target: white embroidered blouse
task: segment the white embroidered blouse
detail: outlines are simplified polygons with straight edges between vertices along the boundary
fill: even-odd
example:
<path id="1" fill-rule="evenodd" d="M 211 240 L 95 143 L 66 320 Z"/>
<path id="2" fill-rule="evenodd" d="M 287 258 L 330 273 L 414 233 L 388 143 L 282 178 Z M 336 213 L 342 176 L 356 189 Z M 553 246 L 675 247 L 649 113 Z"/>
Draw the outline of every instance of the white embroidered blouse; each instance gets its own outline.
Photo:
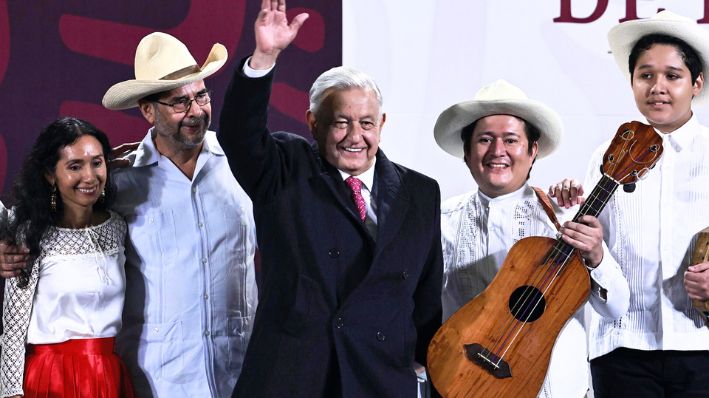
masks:
<path id="1" fill-rule="evenodd" d="M 124 257 L 124 244 L 126 233 L 126 224 L 117 213 L 111 212 L 108 220 L 99 225 L 80 229 L 50 227 L 41 242 L 41 254 L 33 264 L 28 286 L 24 288 L 17 287 L 18 277 L 6 280 L 3 308 L 3 321 L 2 352 L 0 356 L 0 384 L 2 397 L 22 395 L 26 344 L 58 343 L 72 339 L 114 337 L 120 329 L 125 290 Z"/>

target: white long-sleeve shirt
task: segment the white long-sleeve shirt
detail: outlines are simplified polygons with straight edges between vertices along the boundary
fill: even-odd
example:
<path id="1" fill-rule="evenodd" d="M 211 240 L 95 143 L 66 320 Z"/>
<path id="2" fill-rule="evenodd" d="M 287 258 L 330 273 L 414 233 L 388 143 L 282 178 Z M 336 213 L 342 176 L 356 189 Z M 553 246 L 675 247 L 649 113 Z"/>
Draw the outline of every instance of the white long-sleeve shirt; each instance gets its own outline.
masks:
<path id="1" fill-rule="evenodd" d="M 709 350 L 709 331 L 700 313 L 693 309 L 683 284 L 683 277 L 690 260 L 697 233 L 709 225 L 709 129 L 699 124 L 694 116 L 685 125 L 670 134 L 662 134 L 664 153 L 656 166 L 637 184 L 634 192 L 628 193 L 619 188 L 599 217 L 604 229 L 604 239 L 612 255 L 621 267 L 630 287 L 629 311 L 618 320 L 607 319 L 592 313 L 589 329 L 590 358 L 601 356 L 619 347 L 624 347 L 641 350 Z M 603 154 L 609 143 L 605 143 L 594 152 L 586 180 L 586 186 L 600 178 L 600 166 Z"/>
<path id="2" fill-rule="evenodd" d="M 253 325 L 257 302 L 254 263 L 256 244 L 251 201 L 232 175 L 228 162 L 214 132 L 207 131 L 193 177 L 189 179 L 167 158 L 161 155 L 154 146 L 151 129 L 137 149 L 132 167 L 117 170 L 114 176 L 118 191 L 115 209 L 124 216 L 128 225 L 129 235 L 126 251 L 126 297 L 123 315 L 123 328 L 116 338 L 117 350 L 134 376 L 133 381 L 137 396 L 173 397 L 230 397 L 238 378 Z"/>

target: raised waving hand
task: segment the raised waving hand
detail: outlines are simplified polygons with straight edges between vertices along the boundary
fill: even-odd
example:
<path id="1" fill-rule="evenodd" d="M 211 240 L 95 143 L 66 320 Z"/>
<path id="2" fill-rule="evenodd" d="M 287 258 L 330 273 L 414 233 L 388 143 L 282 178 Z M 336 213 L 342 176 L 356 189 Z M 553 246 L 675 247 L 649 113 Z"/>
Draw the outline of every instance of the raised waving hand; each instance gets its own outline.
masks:
<path id="1" fill-rule="evenodd" d="M 250 67 L 256 69 L 266 69 L 272 66 L 275 62 L 280 52 L 286 48 L 295 38 L 300 28 L 309 16 L 307 13 L 301 13 L 294 17 L 290 23 L 288 23 L 286 12 L 286 4 L 285 0 L 263 0 L 261 10 L 258 15 L 255 24 L 255 30 L 256 48 L 249 63 Z"/>

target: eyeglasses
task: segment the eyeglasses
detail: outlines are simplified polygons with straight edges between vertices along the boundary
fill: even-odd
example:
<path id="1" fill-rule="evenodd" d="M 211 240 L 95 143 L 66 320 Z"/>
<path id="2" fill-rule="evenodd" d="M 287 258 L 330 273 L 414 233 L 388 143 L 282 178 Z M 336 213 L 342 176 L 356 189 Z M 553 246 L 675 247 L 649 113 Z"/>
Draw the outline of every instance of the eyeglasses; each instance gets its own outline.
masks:
<path id="1" fill-rule="evenodd" d="M 209 91 L 198 93 L 194 98 L 190 99 L 185 98 L 175 102 L 171 103 L 167 103 L 157 100 L 154 102 L 170 107 L 174 113 L 184 113 L 188 111 L 191 107 L 193 101 L 200 106 L 204 106 L 210 103 L 211 99 L 210 96 L 211 92 Z"/>

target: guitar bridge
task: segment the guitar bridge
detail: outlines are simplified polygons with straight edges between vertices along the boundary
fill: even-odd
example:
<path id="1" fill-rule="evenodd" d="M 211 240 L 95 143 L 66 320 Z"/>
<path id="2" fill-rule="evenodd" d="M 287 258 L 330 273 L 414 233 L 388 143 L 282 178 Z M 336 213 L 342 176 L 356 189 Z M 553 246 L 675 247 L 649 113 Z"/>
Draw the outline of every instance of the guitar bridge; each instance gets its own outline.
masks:
<path id="1" fill-rule="evenodd" d="M 479 344 L 475 343 L 476 344 L 467 344 L 464 346 L 468 360 L 483 368 L 495 377 L 499 379 L 507 378 L 511 377 L 511 371 L 508 363 L 490 351 L 486 349 Z"/>

